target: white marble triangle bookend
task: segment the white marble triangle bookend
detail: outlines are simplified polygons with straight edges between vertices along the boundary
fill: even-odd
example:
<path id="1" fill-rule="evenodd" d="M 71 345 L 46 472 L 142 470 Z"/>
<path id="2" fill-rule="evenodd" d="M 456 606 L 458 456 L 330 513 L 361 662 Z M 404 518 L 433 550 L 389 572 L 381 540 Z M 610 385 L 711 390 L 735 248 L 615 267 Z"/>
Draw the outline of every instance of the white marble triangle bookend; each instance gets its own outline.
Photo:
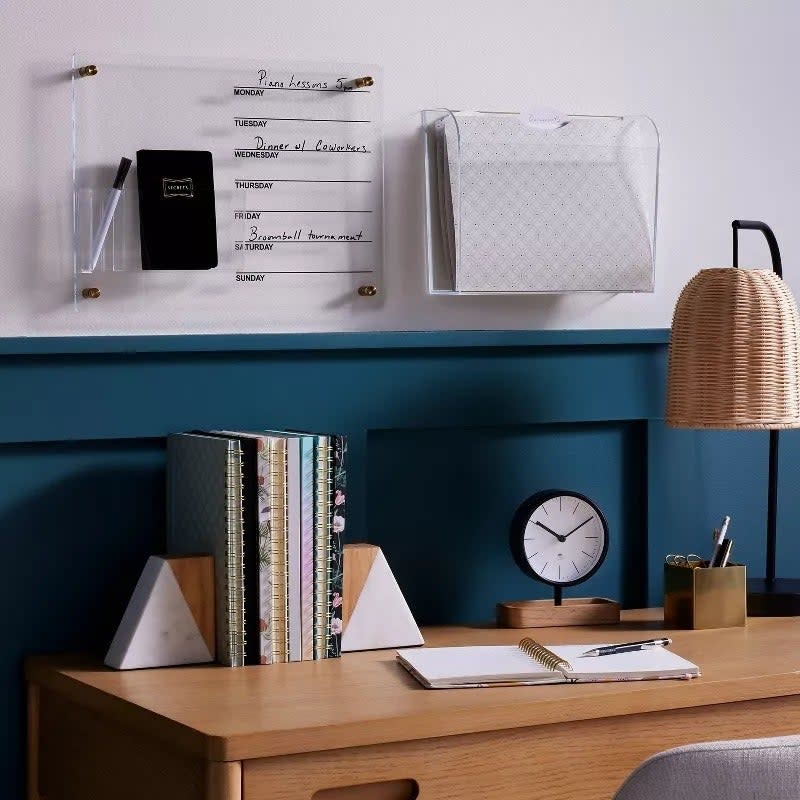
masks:
<path id="1" fill-rule="evenodd" d="M 210 556 L 170 557 L 151 556 L 147 561 L 106 656 L 105 665 L 122 670 L 209 662 L 214 660 L 213 585 L 213 562 Z"/>
<path id="2" fill-rule="evenodd" d="M 343 652 L 413 646 L 425 644 L 423 638 L 400 588 L 381 549 L 375 545 L 356 544 L 344 546 L 344 603 L 342 645 Z"/>

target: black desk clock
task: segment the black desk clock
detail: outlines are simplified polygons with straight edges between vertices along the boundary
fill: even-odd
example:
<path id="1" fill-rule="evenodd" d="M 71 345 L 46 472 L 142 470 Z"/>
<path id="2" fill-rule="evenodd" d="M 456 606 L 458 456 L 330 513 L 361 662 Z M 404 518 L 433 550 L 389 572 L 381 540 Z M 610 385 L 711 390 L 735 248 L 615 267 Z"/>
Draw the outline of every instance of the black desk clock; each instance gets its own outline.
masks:
<path id="1" fill-rule="evenodd" d="M 598 505 L 588 497 L 575 491 L 554 489 L 538 492 L 524 501 L 517 510 L 511 522 L 509 540 L 511 552 L 516 563 L 525 574 L 553 587 L 553 601 L 518 601 L 498 604 L 498 622 L 505 627 L 532 627 L 542 625 L 599 624 L 619 621 L 619 604 L 600 598 L 562 599 L 562 588 L 578 585 L 594 575 L 601 566 L 608 552 L 609 528 L 605 517 Z"/>

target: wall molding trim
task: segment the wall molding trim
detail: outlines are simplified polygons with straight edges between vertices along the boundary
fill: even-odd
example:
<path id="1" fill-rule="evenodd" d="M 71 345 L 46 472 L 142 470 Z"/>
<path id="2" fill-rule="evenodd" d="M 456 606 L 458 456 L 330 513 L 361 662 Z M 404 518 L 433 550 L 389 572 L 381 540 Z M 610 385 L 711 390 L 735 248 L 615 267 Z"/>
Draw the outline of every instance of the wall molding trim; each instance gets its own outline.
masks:
<path id="1" fill-rule="evenodd" d="M 374 349 L 492 347 L 528 347 L 650 345 L 666 344 L 669 340 L 669 328 L 649 329 L 531 330 L 390 331 L 376 332 L 191 335 L 74 336 L 70 337 L 24 337 L 0 338 L 0 356 L 49 355 L 64 354 L 217 352 L 270 351 L 301 351 Z"/>

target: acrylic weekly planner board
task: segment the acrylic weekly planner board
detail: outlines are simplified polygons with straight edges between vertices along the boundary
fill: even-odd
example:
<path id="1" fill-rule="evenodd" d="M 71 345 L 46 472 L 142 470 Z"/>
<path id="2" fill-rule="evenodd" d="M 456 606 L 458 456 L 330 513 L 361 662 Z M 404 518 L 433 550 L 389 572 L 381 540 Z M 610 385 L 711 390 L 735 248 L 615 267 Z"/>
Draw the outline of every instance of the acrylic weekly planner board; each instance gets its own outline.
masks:
<path id="1" fill-rule="evenodd" d="M 87 271 L 87 249 L 109 185 L 107 174 L 123 153 L 131 157 L 139 150 L 206 150 L 213 156 L 220 269 L 265 276 L 253 283 L 291 285 L 294 276 L 298 286 L 326 280 L 334 287 L 376 282 L 382 267 L 382 91 L 382 75 L 377 65 L 300 62 L 171 60 L 102 58 L 75 55 L 74 67 L 93 62 L 99 71 L 93 77 L 73 77 L 76 273 Z M 141 268 L 134 163 L 98 271 L 135 271 Z M 372 86 L 348 87 L 348 80 L 366 76 L 374 78 Z M 192 236 L 192 231 L 175 231 L 175 237 Z"/>

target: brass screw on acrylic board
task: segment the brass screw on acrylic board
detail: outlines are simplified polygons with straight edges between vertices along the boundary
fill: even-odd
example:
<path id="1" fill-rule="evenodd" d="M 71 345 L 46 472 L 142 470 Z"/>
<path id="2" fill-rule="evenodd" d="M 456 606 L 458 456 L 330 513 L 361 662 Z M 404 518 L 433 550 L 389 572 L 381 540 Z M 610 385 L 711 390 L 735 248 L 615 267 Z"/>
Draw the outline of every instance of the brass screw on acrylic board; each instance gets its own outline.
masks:
<path id="1" fill-rule="evenodd" d="M 342 88 L 346 90 L 349 89 L 360 89 L 374 85 L 374 79 L 370 76 L 365 76 L 347 80 L 342 83 Z"/>
<path id="2" fill-rule="evenodd" d="M 372 297 L 377 295 L 378 291 L 377 287 L 373 285 L 363 285 L 358 288 L 358 295 L 364 297 Z"/>
<path id="3" fill-rule="evenodd" d="M 85 77 L 97 75 L 98 70 L 95 64 L 90 64 L 80 67 L 78 70 L 78 75 L 81 77 Z"/>
<path id="4" fill-rule="evenodd" d="M 97 299 L 101 297 L 101 292 L 99 288 L 95 287 L 87 287 L 82 290 L 82 297 L 86 299 Z"/>

